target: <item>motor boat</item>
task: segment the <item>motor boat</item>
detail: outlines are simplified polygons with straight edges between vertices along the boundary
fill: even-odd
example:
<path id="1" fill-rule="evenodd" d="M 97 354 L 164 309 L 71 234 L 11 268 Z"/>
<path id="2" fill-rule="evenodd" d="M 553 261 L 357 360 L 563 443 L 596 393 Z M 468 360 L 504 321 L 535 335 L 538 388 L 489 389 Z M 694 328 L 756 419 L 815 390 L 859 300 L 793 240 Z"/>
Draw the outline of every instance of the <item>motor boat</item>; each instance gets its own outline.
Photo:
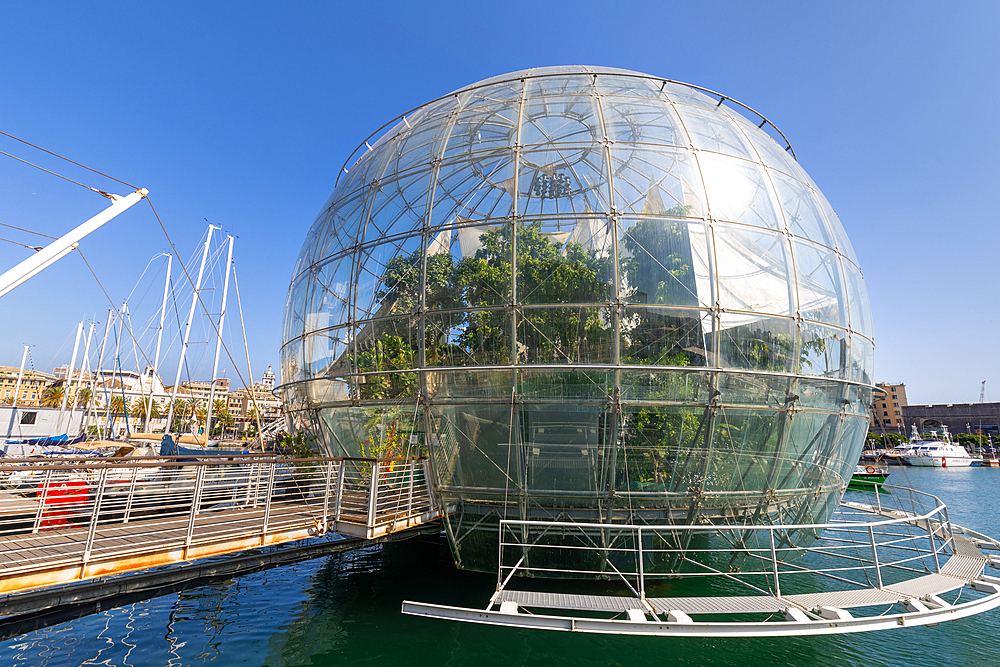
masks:
<path id="1" fill-rule="evenodd" d="M 982 466 L 982 458 L 971 456 L 965 448 L 952 442 L 946 425 L 940 440 L 923 440 L 911 441 L 911 450 L 905 456 L 906 461 L 912 466 L 939 467 L 959 467 Z M 916 430 L 914 426 L 914 437 L 916 437 Z"/>

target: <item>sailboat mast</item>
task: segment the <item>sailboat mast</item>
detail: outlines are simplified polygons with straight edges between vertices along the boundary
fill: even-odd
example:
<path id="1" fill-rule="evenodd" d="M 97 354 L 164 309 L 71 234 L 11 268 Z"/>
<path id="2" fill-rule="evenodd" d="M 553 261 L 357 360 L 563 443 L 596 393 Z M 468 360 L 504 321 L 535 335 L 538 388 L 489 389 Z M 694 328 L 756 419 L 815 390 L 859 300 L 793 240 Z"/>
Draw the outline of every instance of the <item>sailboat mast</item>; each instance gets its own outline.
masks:
<path id="1" fill-rule="evenodd" d="M 67 373 L 64 386 L 60 409 L 56 425 L 56 431 L 62 430 L 62 421 L 67 403 L 73 371 L 79 349 L 80 338 L 82 337 L 84 321 L 80 321 L 78 325 L 71 361 Z"/>
<path id="2" fill-rule="evenodd" d="M 106 403 L 109 399 L 107 395 L 106 378 L 103 371 L 103 360 L 112 317 L 112 309 L 109 308 L 106 321 L 106 326 L 99 352 L 95 377 L 100 377 Z M 91 400 L 91 412 L 96 425 L 97 419 L 97 412 L 96 395 Z"/>
<path id="3" fill-rule="evenodd" d="M 172 266 L 172 254 L 166 254 L 167 260 L 167 268 L 162 301 L 153 368 L 153 377 L 151 378 L 149 403 L 146 408 L 146 417 L 143 431 L 149 433 L 150 416 L 152 405 L 155 382 L 158 377 L 158 368 L 160 356 L 163 331 L 164 327 L 165 315 L 170 283 Z"/>
<path id="4" fill-rule="evenodd" d="M 15 410 L 16 415 L 16 408 L 20 393 L 20 389 L 26 360 L 29 348 L 29 346 L 25 344 L 20 366 L 19 373 L 17 378 L 12 406 Z"/>
<path id="5" fill-rule="evenodd" d="M 181 351 L 174 383 L 165 431 L 165 436 L 171 432 L 172 420 L 174 413 L 177 393 L 190 333 L 193 318 L 198 299 L 211 240 L 214 230 L 219 228 L 209 223 L 207 236 L 204 246 L 198 275 L 193 294 L 192 301 L 186 326 Z"/>
<path id="6" fill-rule="evenodd" d="M 229 282 L 232 264 L 234 239 L 231 235 L 227 237 L 228 239 L 228 251 L 225 280 L 222 301 L 220 316 L 217 334 L 217 339 L 212 376 L 212 382 L 210 388 L 209 402 L 206 414 L 206 425 L 205 429 L 206 437 L 206 444 L 210 433 L 211 420 L 214 400 L 216 382 L 221 349 L 222 337 L 228 293 Z"/>
<path id="7" fill-rule="evenodd" d="M 69 429 L 72 423 L 73 415 L 77 406 L 79 393 L 82 386 L 82 379 L 84 371 L 84 366 L 89 358 L 89 352 L 93 334 L 95 329 L 95 324 L 91 322 L 85 345 L 84 356 L 81 361 L 81 365 L 76 384 L 77 391 L 74 394 L 74 399 L 70 411 L 69 418 L 67 424 L 67 435 L 69 435 Z M 81 432 L 82 430 L 82 422 L 81 424 Z"/>

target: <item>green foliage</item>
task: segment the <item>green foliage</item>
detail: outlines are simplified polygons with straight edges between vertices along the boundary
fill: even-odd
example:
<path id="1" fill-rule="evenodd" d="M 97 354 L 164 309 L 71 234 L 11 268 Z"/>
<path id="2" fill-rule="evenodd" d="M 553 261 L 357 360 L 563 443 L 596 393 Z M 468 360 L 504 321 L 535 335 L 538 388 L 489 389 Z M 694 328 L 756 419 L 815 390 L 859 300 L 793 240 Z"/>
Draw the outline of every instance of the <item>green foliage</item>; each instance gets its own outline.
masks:
<path id="1" fill-rule="evenodd" d="M 955 438 L 958 444 L 970 451 L 979 451 L 984 448 L 988 450 L 990 445 L 988 436 L 984 435 L 978 435 L 963 433 L 959 433 Z"/>
<path id="2" fill-rule="evenodd" d="M 866 447 L 876 449 L 883 449 L 892 448 L 906 443 L 908 439 L 899 433 L 889 432 L 884 433 L 874 430 L 870 430 L 866 438 Z"/>
<path id="3" fill-rule="evenodd" d="M 412 368 L 416 365 L 415 352 L 401 336 L 389 334 L 378 339 L 369 348 L 358 353 L 358 369 L 363 373 L 398 370 Z M 369 375 L 361 377 L 360 398 L 369 400 L 382 399 L 393 399 L 412 395 L 417 383 L 417 375 L 413 373 L 391 373 L 382 375 Z"/>
<path id="4" fill-rule="evenodd" d="M 696 287 L 691 263 L 690 242 L 687 223 L 656 219 L 652 220 L 641 220 L 626 232 L 621 242 L 626 251 L 623 255 L 622 264 L 628 282 L 630 299 L 639 303 L 662 304 L 681 306 L 698 306 Z"/>
<path id="5" fill-rule="evenodd" d="M 318 456 L 318 449 L 316 446 L 316 436 L 308 433 L 303 430 L 299 430 L 294 435 L 286 432 L 280 434 L 275 442 L 275 450 L 283 456 L 287 458 L 312 458 Z"/>
<path id="6" fill-rule="evenodd" d="M 64 396 L 64 389 L 62 381 L 58 381 L 48 386 L 41 392 L 41 405 L 45 407 L 60 407 Z"/>

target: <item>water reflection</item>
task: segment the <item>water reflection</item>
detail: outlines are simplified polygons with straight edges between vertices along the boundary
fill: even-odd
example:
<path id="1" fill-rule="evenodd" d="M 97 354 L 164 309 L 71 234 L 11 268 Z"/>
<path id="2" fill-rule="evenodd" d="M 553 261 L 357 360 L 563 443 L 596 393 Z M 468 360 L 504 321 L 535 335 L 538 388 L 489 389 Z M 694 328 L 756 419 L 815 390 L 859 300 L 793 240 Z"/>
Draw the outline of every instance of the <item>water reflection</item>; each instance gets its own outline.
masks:
<path id="1" fill-rule="evenodd" d="M 960 662 L 967 667 L 992 664 L 1000 646 L 992 627 L 999 617 L 996 612 L 930 628 L 915 628 L 872 634 L 786 639 L 675 639 L 604 636 L 521 630 L 445 622 L 402 616 L 399 603 L 404 599 L 473 606 L 484 605 L 495 585 L 493 576 L 456 571 L 444 541 L 419 539 L 328 556 L 110 610 L 0 642 L 0 664 L 16 666 L 104 665 L 111 667 L 158 665 L 366 665 L 485 666 L 514 664 L 555 666 L 589 664 L 635 667 L 639 665 L 767 665 L 771 664 L 936 667 Z M 971 527 L 998 535 L 997 519 L 987 510 L 989 499 L 1000 493 L 1000 475 L 995 471 L 962 471 L 954 473 L 929 469 L 894 473 L 898 480 L 940 495 L 953 504 L 952 519 Z"/>

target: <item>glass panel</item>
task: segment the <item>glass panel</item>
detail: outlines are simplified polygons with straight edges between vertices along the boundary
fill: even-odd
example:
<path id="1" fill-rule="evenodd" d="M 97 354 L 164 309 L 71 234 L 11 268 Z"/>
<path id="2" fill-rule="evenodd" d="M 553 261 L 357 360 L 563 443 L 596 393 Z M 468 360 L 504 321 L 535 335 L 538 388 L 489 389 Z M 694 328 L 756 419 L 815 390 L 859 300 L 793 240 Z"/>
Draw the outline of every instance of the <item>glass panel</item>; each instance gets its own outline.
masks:
<path id="1" fill-rule="evenodd" d="M 428 310 L 445 310 L 465 308 L 468 301 L 483 306 L 509 303 L 510 279 L 508 262 L 498 258 L 498 254 L 509 252 L 505 242 L 508 235 L 501 233 L 503 226 L 496 224 L 432 230 L 428 247 L 426 293 L 426 306 Z"/>
<path id="2" fill-rule="evenodd" d="M 699 406 L 689 408 L 655 405 L 623 406 L 621 427 L 621 450 L 618 455 L 615 473 L 615 488 L 619 491 L 651 491 L 691 493 L 705 477 L 701 466 L 705 459 L 705 407 Z"/>
<path id="3" fill-rule="evenodd" d="M 778 144 L 775 139 L 762 129 L 757 128 L 757 123 L 752 124 L 744 119 L 737 117 L 736 120 L 744 131 L 745 135 L 750 141 L 759 155 L 762 162 L 772 169 L 777 169 L 806 183 L 812 183 L 807 177 L 803 178 L 805 173 L 790 152 L 786 151 L 783 144 Z"/>
<path id="4" fill-rule="evenodd" d="M 794 314 L 790 294 L 792 286 L 787 258 L 787 240 L 783 235 L 733 225 L 715 224 L 714 229 L 716 268 L 719 274 L 719 305 L 724 309 L 788 315 Z"/>
<path id="5" fill-rule="evenodd" d="M 550 218 L 518 224 L 517 253 L 517 302 L 524 304 L 553 303 L 607 303 L 612 299 L 614 278 L 613 265 L 613 239 L 608 218 Z"/>
<path id="6" fill-rule="evenodd" d="M 488 370 L 446 371 L 427 372 L 428 397 L 432 400 L 441 400 L 469 398 L 489 398 L 499 401 L 509 401 L 511 394 L 512 372 L 508 370 Z"/>
<path id="7" fill-rule="evenodd" d="M 423 226 L 425 210 L 433 172 L 427 170 L 415 172 L 411 172 L 395 179 L 381 181 L 371 197 L 368 216 L 363 233 L 359 235 L 359 241 L 368 243 L 389 237 L 418 232 Z"/>
<path id="8" fill-rule="evenodd" d="M 607 176 L 606 153 L 603 145 L 595 143 L 574 146 L 556 145 L 546 149 L 522 150 L 518 183 L 519 194 L 518 213 L 524 216 L 579 214 L 610 211 L 610 193 Z"/>
<path id="9" fill-rule="evenodd" d="M 430 314 L 426 315 L 426 365 L 430 367 L 439 366 L 460 366 L 505 365 L 509 364 L 511 345 L 510 337 L 511 317 L 509 309 L 494 309 L 482 311 Z"/>
<path id="10" fill-rule="evenodd" d="M 525 485 L 528 490 L 546 490 L 595 491 L 603 486 L 602 464 L 605 453 L 606 423 L 601 410 L 588 406 L 552 405 L 538 406 L 526 405 L 520 410 L 521 444 L 525 465 Z"/>
<path id="11" fill-rule="evenodd" d="M 284 339 L 287 340 L 294 336 L 301 336 L 305 331 L 307 303 L 312 289 L 311 283 L 313 278 L 310 271 L 299 277 L 292 285 L 289 292 L 284 323 Z"/>
<path id="12" fill-rule="evenodd" d="M 432 429 L 430 450 L 435 460 L 434 469 L 441 486 L 477 487 L 487 494 L 499 491 L 501 498 L 505 488 L 518 489 L 518 480 L 507 476 L 508 462 L 513 460 L 510 442 L 517 439 L 512 432 L 511 405 L 488 404 L 429 406 Z M 466 493 L 466 501 L 481 498 L 481 494 L 471 495 Z"/>
<path id="13" fill-rule="evenodd" d="M 668 308 L 630 307 L 624 309 L 621 321 L 621 363 L 657 366 L 707 366 L 709 342 L 712 335 L 712 315 L 708 312 Z"/>
<path id="14" fill-rule="evenodd" d="M 720 317 L 720 354 L 719 365 L 725 367 L 778 372 L 790 372 L 798 365 L 793 358 L 794 337 L 796 332 L 795 321 L 790 318 L 763 318 L 723 312 Z"/>
<path id="15" fill-rule="evenodd" d="M 799 315 L 805 319 L 817 320 L 847 328 L 847 307 L 840 259 L 836 252 L 811 243 L 795 240 L 792 243 L 798 282 Z"/>
<path id="16" fill-rule="evenodd" d="M 848 365 L 847 332 L 807 321 L 803 321 L 801 327 L 801 354 L 799 372 L 808 375 L 814 375 L 832 378 L 846 378 Z"/>
<path id="17" fill-rule="evenodd" d="M 356 341 L 356 362 L 358 373 L 374 373 L 412 369 L 419 366 L 419 319 L 410 317 L 367 322 L 359 328 Z M 363 400 L 391 400 L 414 395 L 418 378 L 416 373 L 393 373 L 389 374 L 357 377 L 356 381 L 358 386 L 358 396 Z"/>
<path id="18" fill-rule="evenodd" d="M 742 133 L 728 117 L 721 113 L 689 106 L 679 105 L 677 109 L 683 121 L 692 145 L 696 148 L 750 160 L 755 160 L 756 156 L 748 146 L 745 141 Z"/>
<path id="19" fill-rule="evenodd" d="M 360 267 L 355 278 L 357 298 L 356 320 L 415 312 L 420 307 L 422 259 L 421 252 L 422 240 L 420 236 L 413 236 L 361 250 Z M 433 246 L 428 248 L 428 255 L 433 251 Z"/>
<path id="20" fill-rule="evenodd" d="M 703 188 L 690 151 L 666 148 L 655 150 L 618 145 L 611 148 L 615 205 L 618 213 L 640 213 L 646 215 L 665 215 L 689 217 L 703 217 L 706 209 Z"/>
<path id="21" fill-rule="evenodd" d="M 663 84 L 663 92 L 671 101 L 686 105 L 708 109 L 714 109 L 718 107 L 718 100 L 711 97 L 706 94 L 687 86 L 680 84 L 670 82 Z"/>
<path id="22" fill-rule="evenodd" d="M 318 267 L 309 273 L 312 292 L 309 304 L 310 311 L 314 313 L 326 313 L 325 321 L 329 327 L 347 323 L 350 313 L 350 304 L 353 297 L 352 280 L 353 255 L 346 255 L 337 260 L 332 261 Z"/>
<path id="23" fill-rule="evenodd" d="M 775 186 L 788 228 L 791 233 L 831 248 L 835 247 L 834 242 L 825 218 L 813 193 L 802 182 L 788 177 L 778 172 L 771 172 L 770 175 Z"/>
<path id="24" fill-rule="evenodd" d="M 434 279 L 445 285 L 453 283 L 460 289 L 469 307 L 482 307 L 511 304 L 511 224 L 475 227 L 456 230 L 457 241 L 452 241 L 452 253 L 461 252 L 463 247 L 471 253 L 455 265 L 453 276 L 449 281 L 444 273 Z"/>
<path id="25" fill-rule="evenodd" d="M 717 387 L 721 394 L 721 401 L 727 408 L 737 406 L 753 408 L 763 406 L 770 408 L 783 408 L 792 402 L 792 388 L 795 382 L 794 378 L 787 376 L 776 376 L 740 373 L 736 372 L 727 372 L 717 374 Z"/>
<path id="26" fill-rule="evenodd" d="M 849 395 L 851 402 L 849 407 L 849 411 L 856 415 L 861 416 L 867 419 L 870 418 L 874 392 L 871 387 L 863 386 L 851 386 L 849 389 Z"/>
<path id="27" fill-rule="evenodd" d="M 872 321 L 867 291 L 861 271 L 848 263 L 844 263 L 844 271 L 846 280 L 849 305 L 851 330 L 859 333 L 871 339 L 873 335 Z"/>
<path id="28" fill-rule="evenodd" d="M 622 370 L 620 376 L 622 401 L 651 401 L 682 402 L 703 407 L 709 403 L 709 381 L 712 376 L 708 372 L 667 370 L 642 370 Z"/>
<path id="29" fill-rule="evenodd" d="M 832 486 L 839 487 L 843 484 L 839 476 L 839 463 L 835 463 L 832 470 L 830 466 L 830 453 L 838 451 L 840 443 L 838 435 L 840 428 L 840 414 L 804 410 L 797 413 L 790 423 L 785 445 L 786 449 L 781 468 L 775 482 L 785 488 L 810 490 Z M 815 521 L 816 517 L 811 511 L 801 521 Z"/>
<path id="30" fill-rule="evenodd" d="M 454 97 L 450 96 L 421 108 L 408 117 L 405 123 L 405 131 L 397 125 L 402 133 L 397 141 L 392 146 L 388 156 L 385 174 L 395 175 L 412 168 L 429 167 L 432 161 L 438 157 L 448 124 L 443 118 L 457 105 Z"/>
<path id="31" fill-rule="evenodd" d="M 689 143 L 686 133 L 671 105 L 664 99 L 644 100 L 603 97 L 601 103 L 605 127 L 608 139 L 617 142 L 639 143 L 688 147 Z"/>
<path id="32" fill-rule="evenodd" d="M 364 216 L 365 200 L 363 195 L 359 195 L 339 204 L 325 214 L 320 231 L 316 238 L 316 243 L 310 262 L 318 261 L 334 255 L 354 245 Z M 303 266 L 302 271 L 307 267 Z"/>
<path id="33" fill-rule="evenodd" d="M 797 406 L 804 409 L 819 411 L 838 415 L 843 407 L 843 400 L 847 394 L 849 386 L 844 383 L 824 380 L 817 378 L 801 378 L 797 380 L 799 400 Z M 826 339 L 844 351 L 844 372 L 846 375 L 847 361 L 847 341 L 835 342 L 831 336 Z M 831 368 L 836 366 L 836 360 L 831 360 Z M 834 370 L 829 377 L 836 377 Z"/>
<path id="34" fill-rule="evenodd" d="M 595 92 L 592 76 L 574 73 L 567 76 L 553 76 L 533 77 L 526 80 L 525 98 L 536 107 L 533 108 L 535 114 L 546 113 L 543 105 L 547 103 L 558 104 L 553 101 L 565 98 L 590 100 Z M 557 116 L 563 110 L 563 106 L 555 106 L 546 112 Z"/>
<path id="35" fill-rule="evenodd" d="M 597 369 L 537 369 L 525 368 L 518 370 L 518 394 L 525 399 L 572 399 L 606 401 L 613 395 L 614 372 Z M 508 396 L 509 397 L 510 374 L 506 377 Z"/>
<path id="36" fill-rule="evenodd" d="M 851 353 L 851 366 L 850 379 L 859 382 L 869 385 L 874 384 L 873 378 L 874 364 L 874 344 L 869 340 L 856 334 L 852 334 L 850 351 Z"/>
<path id="37" fill-rule="evenodd" d="M 760 166 L 750 162 L 707 153 L 698 153 L 698 160 L 706 189 L 710 213 L 714 218 L 778 230 L 784 230 L 783 220 L 774 208 L 772 191 L 768 178 Z"/>
<path id="38" fill-rule="evenodd" d="M 463 107 L 455 116 L 446 147 L 442 157 L 446 161 L 457 157 L 512 148 L 516 140 L 517 119 L 520 100 L 519 95 L 509 99 L 490 101 L 477 100 L 478 104 L 471 107 Z"/>
<path id="39" fill-rule="evenodd" d="M 837 249 L 851 261 L 856 266 L 860 266 L 857 258 L 844 228 L 839 218 L 826 198 L 820 192 L 816 191 L 815 195 L 819 202 L 825 214 L 836 243 Z"/>
<path id="40" fill-rule="evenodd" d="M 409 434 L 419 430 L 419 420 L 414 417 L 419 414 L 414 408 L 411 400 L 410 405 L 373 406 L 365 407 L 341 407 L 331 410 L 323 410 L 321 414 L 329 434 L 329 446 L 333 456 L 366 457 L 388 457 L 405 456 L 412 453 L 409 447 Z"/>
<path id="41" fill-rule="evenodd" d="M 351 400 L 349 383 L 345 379 L 322 378 L 314 378 L 309 382 L 298 385 L 294 388 L 300 396 L 302 407 L 321 405 L 328 405 L 341 402 L 347 402 Z"/>
<path id="42" fill-rule="evenodd" d="M 282 384 L 297 382 L 307 378 L 303 369 L 302 354 L 302 338 L 294 338 L 284 345 L 281 350 L 281 380 Z"/>
<path id="43" fill-rule="evenodd" d="M 618 76 L 611 74 L 599 74 L 596 78 L 596 90 L 605 97 L 634 97 L 651 99 L 666 100 L 660 91 L 662 82 L 644 77 Z"/>
<path id="44" fill-rule="evenodd" d="M 621 297 L 630 303 L 639 303 L 711 307 L 713 305 L 708 241 L 705 225 L 700 222 L 692 223 L 686 220 L 654 217 L 643 219 L 624 217 L 619 221 L 619 244 Z"/>
<path id="45" fill-rule="evenodd" d="M 591 364 L 611 363 L 612 359 L 612 324 L 609 309 L 600 307 L 544 307 L 540 308 L 523 308 L 518 319 L 517 343 L 518 355 L 517 363 L 532 364 L 564 364 L 568 363 Z"/>
<path id="46" fill-rule="evenodd" d="M 771 487 L 781 462 L 780 438 L 781 422 L 787 419 L 785 412 L 764 410 L 743 410 L 728 408 L 716 413 L 712 453 L 705 462 L 704 480 L 700 486 L 706 491 L 722 492 L 733 491 L 759 493 Z M 755 497 L 750 502 L 757 502 Z"/>
<path id="47" fill-rule="evenodd" d="M 342 375 L 350 372 L 350 364 L 347 355 L 348 344 L 350 339 L 350 329 L 345 327 L 334 329 L 328 329 L 309 334 L 305 337 L 304 352 L 304 360 L 307 374 L 313 378 L 331 375 Z"/>
<path id="48" fill-rule="evenodd" d="M 598 145 L 604 138 L 600 115 L 596 99 L 589 94 L 573 96 L 551 96 L 527 100 L 522 111 L 522 124 L 520 136 L 521 146 L 549 146 L 565 144 L 586 145 Z"/>
<path id="49" fill-rule="evenodd" d="M 514 168 L 514 154 L 509 149 L 490 153 L 477 154 L 470 159 L 441 165 L 434 193 L 434 203 L 429 222 L 434 227 L 445 224 L 458 224 L 464 221 L 500 220 L 509 216 L 512 212 L 515 189 Z"/>

